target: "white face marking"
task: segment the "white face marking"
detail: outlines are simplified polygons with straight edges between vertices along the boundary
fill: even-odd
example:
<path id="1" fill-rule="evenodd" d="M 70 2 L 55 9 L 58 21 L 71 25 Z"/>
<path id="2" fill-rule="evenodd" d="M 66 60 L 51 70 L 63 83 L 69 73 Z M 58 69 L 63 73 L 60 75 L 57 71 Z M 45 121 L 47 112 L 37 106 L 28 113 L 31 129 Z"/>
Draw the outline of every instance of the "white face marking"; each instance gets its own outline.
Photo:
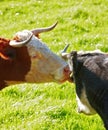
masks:
<path id="1" fill-rule="evenodd" d="M 51 51 L 50 50 L 42 41 L 33 35 L 33 36 L 30 42 L 26 45 L 28 49 L 29 54 L 31 58 L 31 66 L 30 70 L 26 76 L 27 77 L 25 77 L 27 81 L 32 82 L 47 82 L 56 81 L 58 82 L 64 80 L 66 78 L 67 78 L 63 71 L 64 67 L 67 66 L 67 63 L 61 58 L 55 54 Z M 26 30 L 18 33 L 17 32 L 17 36 L 22 40 L 26 40 L 28 36 L 32 33 L 31 32 Z M 69 79 L 69 74 L 68 77 Z"/>
<path id="2" fill-rule="evenodd" d="M 96 112 L 92 107 L 89 102 L 86 95 L 85 89 L 82 90 L 82 92 L 80 100 L 78 96 L 76 96 L 76 98 L 78 105 L 78 111 L 79 113 L 83 113 L 87 115 L 91 115 L 96 114 Z"/>

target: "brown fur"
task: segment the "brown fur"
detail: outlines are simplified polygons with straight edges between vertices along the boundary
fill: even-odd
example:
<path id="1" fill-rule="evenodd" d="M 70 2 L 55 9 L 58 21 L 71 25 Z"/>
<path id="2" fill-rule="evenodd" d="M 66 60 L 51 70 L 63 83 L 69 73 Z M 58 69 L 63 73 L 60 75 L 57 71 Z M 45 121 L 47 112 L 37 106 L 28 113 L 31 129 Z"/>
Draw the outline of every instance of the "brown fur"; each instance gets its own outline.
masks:
<path id="1" fill-rule="evenodd" d="M 25 76 L 30 69 L 31 64 L 30 57 L 29 55 L 26 47 L 14 48 L 10 46 L 9 45 L 10 40 L 5 39 L 1 38 L 0 39 L 0 89 L 4 88 L 5 86 L 9 85 L 8 81 L 12 81 L 16 82 L 17 81 L 21 82 L 25 81 Z"/>

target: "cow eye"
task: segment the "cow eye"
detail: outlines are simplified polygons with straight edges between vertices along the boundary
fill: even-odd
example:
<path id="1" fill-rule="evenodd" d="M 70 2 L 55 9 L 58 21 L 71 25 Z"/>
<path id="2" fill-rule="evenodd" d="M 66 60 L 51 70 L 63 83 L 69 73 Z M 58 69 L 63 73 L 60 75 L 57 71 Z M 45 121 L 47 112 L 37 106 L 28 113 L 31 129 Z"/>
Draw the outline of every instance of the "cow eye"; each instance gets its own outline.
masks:
<path id="1" fill-rule="evenodd" d="M 16 57 L 15 52 L 16 51 L 10 51 L 12 52 L 7 52 L 6 54 L 9 58 L 14 59 Z"/>

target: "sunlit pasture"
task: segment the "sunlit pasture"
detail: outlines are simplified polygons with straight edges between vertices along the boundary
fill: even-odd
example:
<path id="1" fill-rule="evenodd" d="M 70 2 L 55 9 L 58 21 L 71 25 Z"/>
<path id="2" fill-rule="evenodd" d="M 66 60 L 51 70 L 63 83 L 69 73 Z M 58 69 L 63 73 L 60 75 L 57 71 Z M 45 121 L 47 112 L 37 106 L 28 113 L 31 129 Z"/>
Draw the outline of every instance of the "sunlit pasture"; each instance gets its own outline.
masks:
<path id="1" fill-rule="evenodd" d="M 90 50 L 99 49 L 107 53 L 108 49 L 108 1 L 106 0 L 70 0 L 60 0 L 62 1 L 54 0 L 9 0 L 0 0 L 0 37 L 12 38 L 16 32 L 26 29 L 30 30 L 34 28 L 44 27 L 49 26 L 58 21 L 58 25 L 53 31 L 41 34 L 42 41 L 48 45 L 50 49 L 59 55 L 60 52 L 66 44 L 70 44 L 68 51 L 69 53 L 73 50 Z M 13 85 L 5 88 L 0 92 L 0 130 L 105 130 L 102 121 L 98 115 L 91 116 L 87 116 L 82 114 L 77 114 L 77 106 L 75 92 L 75 85 L 72 83 L 66 82 L 62 84 L 55 83 L 35 84 L 26 83 L 17 85 Z"/>

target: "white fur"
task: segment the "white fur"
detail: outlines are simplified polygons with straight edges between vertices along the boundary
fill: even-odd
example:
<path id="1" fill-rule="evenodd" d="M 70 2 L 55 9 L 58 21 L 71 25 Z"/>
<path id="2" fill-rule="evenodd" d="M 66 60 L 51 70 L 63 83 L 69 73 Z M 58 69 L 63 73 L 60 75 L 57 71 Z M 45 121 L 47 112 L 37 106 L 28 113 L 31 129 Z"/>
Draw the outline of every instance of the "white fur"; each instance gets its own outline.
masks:
<path id="1" fill-rule="evenodd" d="M 87 97 L 85 89 L 83 89 L 82 92 L 80 99 L 79 98 L 77 95 L 76 98 L 78 105 L 78 111 L 79 113 L 83 113 L 88 115 L 92 115 L 96 113 L 97 112 L 93 109 L 88 100 Z"/>
<path id="2" fill-rule="evenodd" d="M 42 80 L 45 81 L 59 81 L 57 82 L 64 80 L 64 75 L 63 70 L 66 65 L 67 67 L 67 63 L 61 58 L 55 54 L 51 51 L 50 50 L 42 41 L 33 35 L 33 36 L 29 43 L 27 44 L 26 45 L 28 49 L 29 54 L 31 58 L 31 68 L 27 76 L 26 75 L 26 79 L 32 81 L 32 82 L 36 81 L 37 82 L 41 82 Z M 30 36 L 32 32 L 27 30 L 23 30 L 25 31 L 19 32 L 15 35 L 22 41 L 25 40 Z"/>
<path id="3" fill-rule="evenodd" d="M 82 54 L 91 53 L 100 53 L 104 54 L 104 52 L 100 51 L 102 50 L 97 49 L 93 51 L 82 51 L 84 50 L 78 51 L 78 54 Z"/>

